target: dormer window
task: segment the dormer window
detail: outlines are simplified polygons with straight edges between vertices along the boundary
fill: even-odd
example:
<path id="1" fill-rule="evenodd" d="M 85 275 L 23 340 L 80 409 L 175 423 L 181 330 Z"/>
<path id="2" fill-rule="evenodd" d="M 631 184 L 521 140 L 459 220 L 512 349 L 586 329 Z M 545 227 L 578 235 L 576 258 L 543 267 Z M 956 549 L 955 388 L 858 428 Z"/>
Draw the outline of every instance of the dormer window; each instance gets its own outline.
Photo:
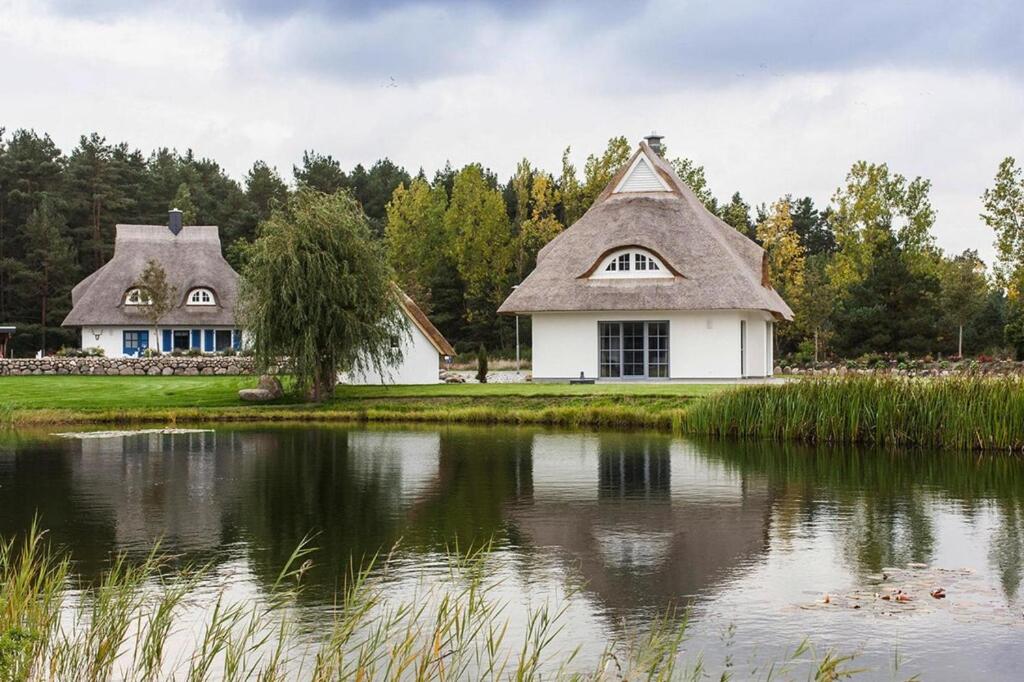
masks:
<path id="1" fill-rule="evenodd" d="M 213 293 L 210 289 L 204 288 L 198 288 L 191 291 L 187 299 L 187 305 L 206 306 L 211 306 L 217 304 Z"/>
<path id="2" fill-rule="evenodd" d="M 132 288 L 126 294 L 124 300 L 124 305 L 152 305 L 152 300 L 147 291 L 141 288 Z"/>
<path id="3" fill-rule="evenodd" d="M 672 277 L 673 275 L 660 259 L 652 253 L 638 248 L 628 248 L 611 254 L 605 257 L 590 276 L 594 278 L 643 278 Z"/>

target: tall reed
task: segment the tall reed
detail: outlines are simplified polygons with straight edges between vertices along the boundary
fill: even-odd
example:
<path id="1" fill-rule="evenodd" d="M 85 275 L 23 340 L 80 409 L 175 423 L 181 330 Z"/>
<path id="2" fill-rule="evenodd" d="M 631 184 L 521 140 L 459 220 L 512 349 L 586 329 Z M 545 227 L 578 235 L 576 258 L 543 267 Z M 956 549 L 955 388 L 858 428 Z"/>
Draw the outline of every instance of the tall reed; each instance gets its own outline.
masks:
<path id="1" fill-rule="evenodd" d="M 687 668 L 680 667 L 687 617 L 671 612 L 635 634 L 606 644 L 593 667 L 575 664 L 577 651 L 558 640 L 568 627 L 566 603 L 546 602 L 531 609 L 521 632 L 513 637 L 504 603 L 495 597 L 496 582 L 489 576 L 489 548 L 448 552 L 449 574 L 442 588 L 432 587 L 409 598 L 392 598 L 389 577 L 393 559 L 389 556 L 350 571 L 336 600 L 330 624 L 303 624 L 296 603 L 303 575 L 310 565 L 308 540 L 298 546 L 267 593 L 238 600 L 223 586 L 210 595 L 207 583 L 214 579 L 212 567 L 172 569 L 156 550 L 138 563 L 119 555 L 97 584 L 75 587 L 67 558 L 45 544 L 45 535 L 34 525 L 22 539 L 0 542 L 0 680 L 165 680 L 262 680 L 310 679 L 319 682 L 339 680 L 513 680 L 525 682 L 544 679 L 601 680 L 638 680 L 703 679 L 706 673 L 700 656 Z M 795 662 L 815 670 L 819 679 L 830 679 L 847 659 L 806 659 L 802 646 L 782 669 Z"/>
<path id="2" fill-rule="evenodd" d="M 803 441 L 813 443 L 847 443 L 885 446 L 987 451 L 1024 451 L 1024 381 L 1016 377 L 989 378 L 978 376 L 939 378 L 916 378 L 859 376 L 851 377 L 805 379 L 784 384 L 751 386 L 720 393 L 694 403 L 681 418 L 679 428 L 685 432 L 721 436 Z"/>

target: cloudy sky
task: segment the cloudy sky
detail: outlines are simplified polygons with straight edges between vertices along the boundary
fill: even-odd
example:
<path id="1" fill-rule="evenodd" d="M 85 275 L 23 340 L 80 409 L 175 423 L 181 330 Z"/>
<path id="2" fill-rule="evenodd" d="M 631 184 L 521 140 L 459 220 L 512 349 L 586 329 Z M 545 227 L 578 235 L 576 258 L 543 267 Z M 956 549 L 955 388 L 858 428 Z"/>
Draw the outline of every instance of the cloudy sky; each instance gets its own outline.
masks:
<path id="1" fill-rule="evenodd" d="M 521 157 L 557 173 L 561 151 L 570 144 L 578 162 L 619 133 L 635 141 L 653 129 L 665 135 L 671 154 L 689 156 L 705 166 L 713 191 L 723 199 L 737 189 L 754 204 L 791 192 L 825 202 L 856 159 L 887 162 L 898 173 L 932 179 L 939 245 L 950 251 L 974 248 L 990 258 L 992 238 L 978 218 L 980 197 L 1004 155 L 1024 156 L 1024 5 L 1014 0 L 824 0 L 629 2 L 437 1 L 222 0 L 215 2 L 108 0 L 0 0 L 0 126 L 48 131 L 66 151 L 88 130 L 145 149 L 168 145 L 215 158 L 239 179 L 255 159 L 266 159 L 286 176 L 305 148 L 332 154 L 347 166 L 388 156 L 412 171 L 478 160 L 506 177 Z"/>

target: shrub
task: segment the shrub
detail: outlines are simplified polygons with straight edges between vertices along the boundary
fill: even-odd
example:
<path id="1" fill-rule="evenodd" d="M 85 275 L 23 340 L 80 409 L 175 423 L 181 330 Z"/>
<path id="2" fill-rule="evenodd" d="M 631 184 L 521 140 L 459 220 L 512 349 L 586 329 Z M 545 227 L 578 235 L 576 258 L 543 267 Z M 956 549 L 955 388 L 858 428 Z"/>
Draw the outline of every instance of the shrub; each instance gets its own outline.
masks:
<path id="1" fill-rule="evenodd" d="M 481 383 L 487 383 L 488 361 L 487 351 L 485 345 L 481 343 L 478 349 L 477 356 L 477 371 L 476 378 Z"/>
<path id="2" fill-rule="evenodd" d="M 147 358 L 159 357 L 162 354 L 154 348 L 148 347 L 142 351 L 141 356 Z"/>

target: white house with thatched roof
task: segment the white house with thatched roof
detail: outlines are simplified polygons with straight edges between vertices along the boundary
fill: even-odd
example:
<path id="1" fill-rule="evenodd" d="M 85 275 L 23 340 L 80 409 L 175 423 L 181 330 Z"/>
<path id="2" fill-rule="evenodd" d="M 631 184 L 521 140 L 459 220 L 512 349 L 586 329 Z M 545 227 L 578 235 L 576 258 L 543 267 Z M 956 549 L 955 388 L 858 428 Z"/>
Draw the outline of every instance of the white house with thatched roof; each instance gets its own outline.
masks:
<path id="1" fill-rule="evenodd" d="M 600 381 L 698 379 L 729 379 L 771 376 L 773 369 L 773 337 L 775 321 L 792 319 L 792 311 L 771 285 L 764 249 L 712 214 L 659 154 L 661 137 L 652 135 L 646 139 L 582 217 L 539 251 L 536 268 L 501 305 L 499 313 L 532 316 L 533 379 L 540 381 L 592 378 Z"/>
<path id="2" fill-rule="evenodd" d="M 136 357 L 150 348 L 163 352 L 196 349 L 207 353 L 241 348 L 242 334 L 236 325 L 235 314 L 239 277 L 223 257 L 217 226 L 183 226 L 181 211 L 170 211 L 169 225 L 117 225 L 113 258 L 72 289 L 73 307 L 62 326 L 80 328 L 82 348 L 102 348 L 107 357 Z M 137 284 L 149 260 L 155 260 L 165 271 L 168 283 L 176 289 L 171 310 L 155 326 L 147 318 L 148 296 Z"/>

